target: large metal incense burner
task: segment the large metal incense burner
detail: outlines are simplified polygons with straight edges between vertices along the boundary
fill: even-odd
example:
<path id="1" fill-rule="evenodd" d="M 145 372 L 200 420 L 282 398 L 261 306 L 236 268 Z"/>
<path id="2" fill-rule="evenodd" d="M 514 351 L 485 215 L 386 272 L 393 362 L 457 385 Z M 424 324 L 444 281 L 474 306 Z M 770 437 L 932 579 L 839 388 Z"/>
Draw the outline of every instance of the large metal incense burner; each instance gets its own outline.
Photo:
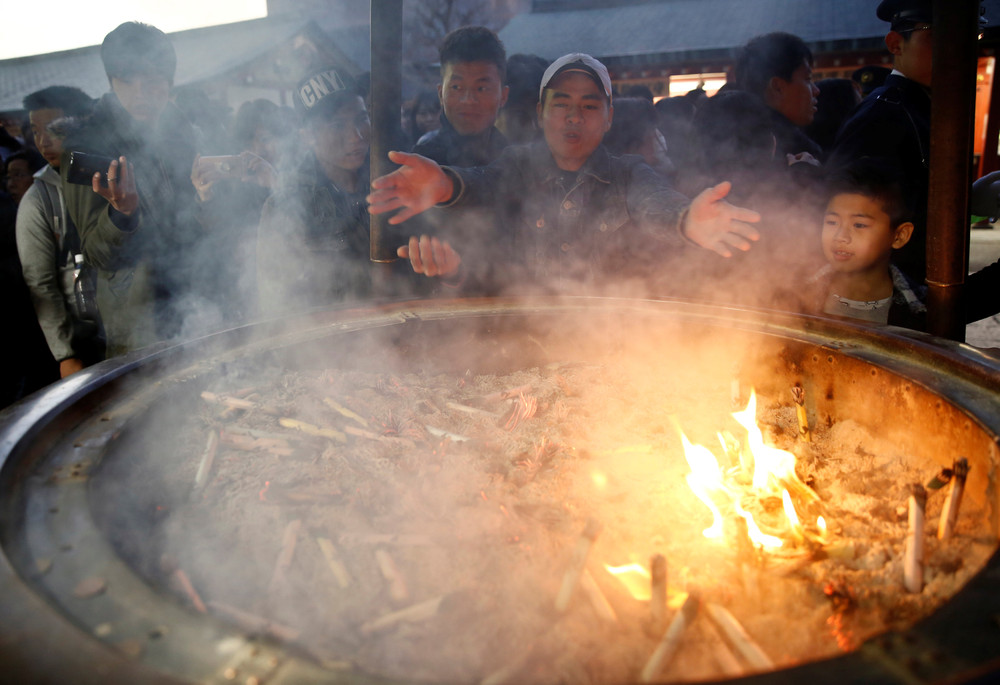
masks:
<path id="1" fill-rule="evenodd" d="M 177 419 L 201 406 L 203 393 L 228 374 L 251 378 L 255 364 L 309 371 L 324 366 L 392 375 L 418 370 L 460 375 L 499 374 L 557 363 L 587 363 L 593 354 L 658 374 L 663 368 L 696 366 L 706 360 L 677 358 L 672 341 L 704 341 L 733 350 L 729 364 L 707 363 L 699 386 L 664 389 L 672 393 L 728 393 L 731 380 L 765 398 L 787 398 L 794 384 L 804 387 L 808 417 L 817 427 L 850 420 L 910 455 L 929 474 L 963 456 L 970 464 L 964 507 L 982 520 L 959 531 L 994 547 L 1000 531 L 1000 362 L 970 347 L 900 330 L 865 328 L 832 321 L 674 301 L 572 299 L 428 301 L 326 311 L 225 332 L 191 342 L 141 351 L 83 372 L 0 414 L 0 612 L 0 671 L 5 682 L 252 683 L 389 682 L 385 675 L 323 662 L 267 626 L 255 631 L 217 611 L 197 611 L 182 593 L 154 582 L 167 571 L 142 556 L 145 547 L 158 549 L 157 526 L 170 512 L 159 506 L 156 478 L 141 482 L 121 476 L 134 466 L 143 474 L 181 470 L 166 457 L 172 444 L 182 442 Z M 875 636 L 848 654 L 748 676 L 740 682 L 882 683 L 983 682 L 1000 670 L 1000 555 L 996 552 L 946 604 L 908 628 Z"/>

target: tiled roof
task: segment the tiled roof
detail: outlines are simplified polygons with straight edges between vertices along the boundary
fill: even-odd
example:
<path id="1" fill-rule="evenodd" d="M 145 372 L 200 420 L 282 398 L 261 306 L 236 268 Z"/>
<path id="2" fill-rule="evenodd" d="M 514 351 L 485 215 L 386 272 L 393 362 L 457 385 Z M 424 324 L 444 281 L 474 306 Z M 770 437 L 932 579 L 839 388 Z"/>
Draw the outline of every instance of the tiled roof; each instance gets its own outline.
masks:
<path id="1" fill-rule="evenodd" d="M 247 63 L 306 29 L 311 21 L 300 17 L 278 16 L 185 31 L 169 34 L 178 56 L 175 86 L 196 83 L 218 76 Z M 96 98 L 108 90 L 108 83 L 99 54 L 99 45 L 67 51 L 0 61 L 0 112 L 20 109 L 24 95 L 51 85 L 75 85 Z M 353 60 L 360 51 L 365 63 L 357 65 L 362 69 L 368 69 L 367 50 L 354 47 L 361 42 L 356 37 L 346 36 L 344 46 L 338 46 Z M 364 43 L 367 47 L 367 30 L 363 30 Z"/>
<path id="2" fill-rule="evenodd" d="M 567 53 L 581 51 L 604 59 L 640 55 L 669 55 L 675 53 L 730 51 L 741 46 L 754 36 L 775 31 L 785 31 L 799 36 L 811 45 L 847 41 L 877 47 L 889 27 L 875 16 L 876 0 L 660 0 L 624 6 L 529 13 L 515 16 L 499 34 L 509 54 L 524 52 L 553 59 Z M 984 4 L 991 27 L 1000 23 L 1000 0 L 987 0 Z"/>

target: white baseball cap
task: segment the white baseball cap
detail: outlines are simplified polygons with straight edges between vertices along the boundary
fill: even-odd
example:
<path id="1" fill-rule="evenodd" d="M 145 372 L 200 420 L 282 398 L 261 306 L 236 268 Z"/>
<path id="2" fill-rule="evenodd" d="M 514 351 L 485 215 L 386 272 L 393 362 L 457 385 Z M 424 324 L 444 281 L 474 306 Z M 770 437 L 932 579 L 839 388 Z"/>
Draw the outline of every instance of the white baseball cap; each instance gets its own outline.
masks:
<path id="1" fill-rule="evenodd" d="M 553 79 L 561 73 L 575 71 L 587 74 L 601 87 L 610 101 L 612 94 L 612 88 L 609 73 L 603 64 L 591 56 L 583 53 L 572 53 L 563 56 L 554 61 L 545 71 L 542 78 L 539 91 L 539 100 L 543 98 L 544 90 Z"/>

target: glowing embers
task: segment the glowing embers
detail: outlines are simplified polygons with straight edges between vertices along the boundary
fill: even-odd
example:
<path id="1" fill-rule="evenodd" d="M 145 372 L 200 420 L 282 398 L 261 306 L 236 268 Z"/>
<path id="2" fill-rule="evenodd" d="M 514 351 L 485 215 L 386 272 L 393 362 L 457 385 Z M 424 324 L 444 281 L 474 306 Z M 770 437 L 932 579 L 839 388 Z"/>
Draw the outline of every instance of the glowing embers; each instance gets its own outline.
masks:
<path id="1" fill-rule="evenodd" d="M 703 445 L 692 443 L 677 423 L 687 463 L 692 471 L 684 478 L 691 490 L 712 513 L 712 524 L 702 532 L 709 539 L 723 540 L 726 517 L 737 518 L 745 522 L 746 534 L 758 549 L 773 550 L 789 544 L 826 543 L 826 521 L 816 512 L 820 507 L 819 497 L 810 487 L 800 480 L 795 471 L 796 456 L 792 453 L 765 444 L 763 434 L 756 422 L 756 396 L 752 390 L 746 409 L 731 415 L 747 432 L 742 442 L 727 431 L 718 434 L 724 457 L 728 465 L 723 467 L 714 453 Z M 802 524 L 809 518 L 815 521 L 812 525 Z"/>

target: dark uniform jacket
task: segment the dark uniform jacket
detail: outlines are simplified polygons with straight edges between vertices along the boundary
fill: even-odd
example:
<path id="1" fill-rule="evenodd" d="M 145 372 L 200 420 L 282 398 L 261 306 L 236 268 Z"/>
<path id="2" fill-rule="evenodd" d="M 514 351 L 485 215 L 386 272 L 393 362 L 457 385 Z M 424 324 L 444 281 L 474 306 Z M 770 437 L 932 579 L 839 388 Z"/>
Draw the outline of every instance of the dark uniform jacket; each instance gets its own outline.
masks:
<path id="1" fill-rule="evenodd" d="M 437 281 L 414 273 L 408 260 L 397 260 L 389 265 L 373 265 L 370 259 L 370 219 L 367 207 L 369 168 L 367 164 L 358 170 L 359 184 L 357 192 L 347 192 L 337 186 L 325 174 L 311 151 L 296 174 L 267 199 L 262 210 L 257 236 L 257 281 L 260 313 L 271 317 L 285 313 L 362 300 L 423 296 L 433 294 L 438 287 Z M 399 245 L 405 244 L 406 238 L 388 228 Z"/>
<path id="2" fill-rule="evenodd" d="M 899 74 L 890 74 L 883 86 L 874 90 L 858 107 L 839 132 L 828 166 L 833 170 L 849 166 L 851 162 L 862 157 L 878 158 L 894 165 L 903 177 L 905 200 L 914 217 L 914 232 L 909 242 L 894 254 L 893 262 L 918 282 L 923 282 L 926 275 L 927 211 L 930 144 L 930 113 L 931 103 L 929 89 Z"/>
<path id="3" fill-rule="evenodd" d="M 296 174 L 267 200 L 262 210 L 257 242 L 257 273 L 260 311 L 267 315 L 310 308 L 367 296 L 371 290 L 369 255 L 369 218 L 365 201 L 368 183 L 361 183 L 358 191 L 351 193 L 344 191 L 327 178 L 313 153 L 309 153 Z M 366 165 L 359 172 L 359 177 L 367 180 L 368 173 Z"/>
<path id="4" fill-rule="evenodd" d="M 465 136 L 459 134 L 442 113 L 441 120 L 441 127 L 422 136 L 413 148 L 413 153 L 427 157 L 442 165 L 461 167 L 485 166 L 495 160 L 508 145 L 506 137 L 495 127 L 491 127 L 481 134 Z"/>
<path id="5" fill-rule="evenodd" d="M 186 307 L 196 298 L 199 260 L 212 261 L 199 247 L 201 231 L 195 216 L 195 192 L 189 177 L 195 154 L 195 131 L 184 115 L 170 103 L 152 130 L 141 126 L 126 112 L 112 92 L 107 94 L 98 103 L 91 117 L 66 139 L 60 168 L 68 214 L 78 229 L 86 262 L 98 268 L 98 307 L 105 325 L 109 357 L 181 334 Z M 84 151 L 114 158 L 124 155 L 133 167 L 140 200 L 138 211 L 129 218 L 117 212 L 89 186 L 65 182 L 71 151 Z"/>
<path id="6" fill-rule="evenodd" d="M 532 284 L 538 285 L 554 279 L 571 281 L 575 284 L 598 287 L 612 276 L 642 276 L 661 267 L 666 257 L 685 243 L 678 227 L 690 200 L 671 188 L 666 180 L 634 154 L 615 158 L 601 145 L 577 173 L 559 169 L 544 141 L 533 144 L 509 147 L 490 166 L 464 169 L 448 168 L 457 180 L 451 207 L 485 206 L 494 208 L 497 223 L 491 238 L 484 237 L 493 251 L 477 259 L 497 259 L 496 280 L 503 286 Z"/>

